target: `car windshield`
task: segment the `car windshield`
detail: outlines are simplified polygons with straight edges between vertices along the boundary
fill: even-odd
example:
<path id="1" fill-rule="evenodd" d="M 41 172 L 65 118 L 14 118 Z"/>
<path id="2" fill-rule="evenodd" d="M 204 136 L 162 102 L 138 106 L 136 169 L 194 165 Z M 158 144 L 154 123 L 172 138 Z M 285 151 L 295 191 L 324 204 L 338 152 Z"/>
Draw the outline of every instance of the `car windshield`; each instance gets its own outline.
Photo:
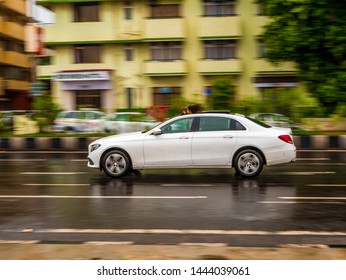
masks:
<path id="1" fill-rule="evenodd" d="M 259 125 L 266 128 L 270 128 L 271 126 L 260 121 L 250 117 L 246 116 L 246 118 Z"/>

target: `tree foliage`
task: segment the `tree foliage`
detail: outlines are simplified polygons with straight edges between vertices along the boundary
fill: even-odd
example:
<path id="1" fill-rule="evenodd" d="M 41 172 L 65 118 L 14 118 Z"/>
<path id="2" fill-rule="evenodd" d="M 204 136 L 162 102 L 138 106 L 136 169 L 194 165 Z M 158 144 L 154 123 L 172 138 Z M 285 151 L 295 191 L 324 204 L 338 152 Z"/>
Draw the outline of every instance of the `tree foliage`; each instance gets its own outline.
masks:
<path id="1" fill-rule="evenodd" d="M 343 107 L 346 101 L 346 2 L 338 0 L 256 0 L 263 8 L 265 15 L 270 17 L 271 21 L 265 28 L 263 36 L 266 47 L 266 57 L 271 61 L 275 63 L 285 61 L 292 61 L 296 63 L 301 80 L 306 83 L 308 89 L 319 101 L 324 106 L 330 109 L 330 114 L 338 105 Z"/>
<path id="2" fill-rule="evenodd" d="M 216 78 L 211 82 L 212 92 L 211 90 L 211 95 L 209 98 L 211 108 L 215 110 L 229 110 L 229 108 L 234 104 L 235 89 L 233 84 L 233 80 L 227 77 L 218 77 L 220 78 Z"/>
<path id="3" fill-rule="evenodd" d="M 56 104 L 51 96 L 47 94 L 41 94 L 43 95 L 34 98 L 33 103 L 33 109 L 37 111 L 37 112 L 34 117 L 38 124 L 41 133 L 43 131 L 45 127 L 53 123 L 54 120 L 56 116 L 59 111 L 60 110 L 58 105 Z"/>

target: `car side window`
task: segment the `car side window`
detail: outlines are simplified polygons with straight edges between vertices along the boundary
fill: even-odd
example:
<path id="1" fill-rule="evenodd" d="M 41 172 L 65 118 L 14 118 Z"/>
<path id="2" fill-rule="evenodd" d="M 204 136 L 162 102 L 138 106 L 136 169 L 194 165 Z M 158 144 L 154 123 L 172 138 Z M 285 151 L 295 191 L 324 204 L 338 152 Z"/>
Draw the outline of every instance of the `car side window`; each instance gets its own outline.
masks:
<path id="1" fill-rule="evenodd" d="M 241 130 L 246 130 L 246 126 L 245 128 L 239 121 L 232 119 L 231 120 L 231 128 L 229 129 L 234 130 L 240 131 Z"/>
<path id="2" fill-rule="evenodd" d="M 176 121 L 170 123 L 162 127 L 161 130 L 163 134 L 172 133 L 179 133 L 190 132 L 193 120 L 193 118 L 183 118 L 185 119 L 180 119 Z"/>
<path id="3" fill-rule="evenodd" d="M 220 117 L 201 117 L 198 131 L 219 131 L 230 130 L 230 126 L 231 120 L 230 118 Z"/>

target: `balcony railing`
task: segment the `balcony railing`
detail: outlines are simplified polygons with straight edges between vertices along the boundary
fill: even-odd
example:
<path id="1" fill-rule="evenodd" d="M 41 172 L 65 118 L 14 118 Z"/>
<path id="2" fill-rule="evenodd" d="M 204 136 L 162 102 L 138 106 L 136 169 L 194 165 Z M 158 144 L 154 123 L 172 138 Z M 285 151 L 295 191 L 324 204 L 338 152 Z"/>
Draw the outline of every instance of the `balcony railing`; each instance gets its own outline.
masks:
<path id="1" fill-rule="evenodd" d="M 22 15 L 26 15 L 26 1 L 20 0 L 1 0 L 0 3 L 1 4 L 18 13 Z"/>
<path id="2" fill-rule="evenodd" d="M 271 63 L 267 60 L 263 59 L 256 59 L 254 62 L 254 71 L 258 73 L 262 73 L 279 72 L 295 72 L 298 70 L 295 68 L 295 64 L 291 62 L 286 62 L 275 65 Z"/>
<path id="3" fill-rule="evenodd" d="M 167 18 L 163 19 L 161 18 L 159 19 L 145 19 L 144 28 L 144 39 L 148 41 L 163 40 L 170 40 L 181 39 L 186 37 L 183 26 L 183 18 Z"/>
<path id="4" fill-rule="evenodd" d="M 12 90 L 25 91 L 29 90 L 30 85 L 31 84 L 27 81 L 11 80 L 8 80 L 4 81 L 4 88 L 8 90 Z"/>
<path id="5" fill-rule="evenodd" d="M 182 60 L 177 60 L 175 61 L 146 61 L 145 64 L 145 75 L 150 76 L 174 76 L 185 75 L 187 71 L 187 68 L 186 61 Z"/>
<path id="6" fill-rule="evenodd" d="M 264 30 L 264 26 L 269 23 L 270 19 L 268 17 L 264 16 L 257 16 L 255 22 L 254 31 L 254 35 L 257 36 L 261 36 Z"/>
<path id="7" fill-rule="evenodd" d="M 199 62 L 199 72 L 203 75 L 208 75 L 227 74 L 236 74 L 242 72 L 241 61 L 238 59 L 233 59 L 231 60 L 203 60 Z"/>
<path id="8" fill-rule="evenodd" d="M 5 64 L 17 66 L 18 67 L 29 68 L 30 65 L 29 58 L 26 54 L 23 54 L 10 51 L 7 51 L 3 52 L 2 58 L 4 59 L 2 60 Z"/>
<path id="9" fill-rule="evenodd" d="M 240 16 L 230 16 L 228 17 L 201 17 L 199 24 L 199 37 L 204 38 L 213 38 L 211 37 L 220 38 L 236 38 L 241 36 Z"/>
<path id="10" fill-rule="evenodd" d="M 14 22 L 0 22 L 0 33 L 1 33 L 10 37 L 14 38 L 18 40 L 24 41 L 25 39 L 25 35 L 24 26 Z"/>

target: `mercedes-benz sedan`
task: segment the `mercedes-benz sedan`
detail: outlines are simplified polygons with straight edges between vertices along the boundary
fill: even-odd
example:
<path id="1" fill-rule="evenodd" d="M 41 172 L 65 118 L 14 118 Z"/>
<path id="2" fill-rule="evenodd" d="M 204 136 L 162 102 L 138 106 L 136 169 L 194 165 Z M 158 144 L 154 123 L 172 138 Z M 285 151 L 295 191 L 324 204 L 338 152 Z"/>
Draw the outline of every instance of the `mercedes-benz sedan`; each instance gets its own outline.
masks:
<path id="1" fill-rule="evenodd" d="M 296 158 L 296 148 L 294 144 L 291 129 L 287 128 L 274 128 L 241 115 L 218 113 L 203 113 L 179 116 L 162 123 L 149 131 L 131 133 L 111 136 L 99 139 L 91 143 L 88 148 L 88 167 L 101 169 L 110 177 L 121 177 L 131 170 L 165 168 L 230 168 L 234 167 L 237 173 L 246 177 L 256 176 L 261 172 L 264 165 L 268 166 L 293 162 Z"/>

